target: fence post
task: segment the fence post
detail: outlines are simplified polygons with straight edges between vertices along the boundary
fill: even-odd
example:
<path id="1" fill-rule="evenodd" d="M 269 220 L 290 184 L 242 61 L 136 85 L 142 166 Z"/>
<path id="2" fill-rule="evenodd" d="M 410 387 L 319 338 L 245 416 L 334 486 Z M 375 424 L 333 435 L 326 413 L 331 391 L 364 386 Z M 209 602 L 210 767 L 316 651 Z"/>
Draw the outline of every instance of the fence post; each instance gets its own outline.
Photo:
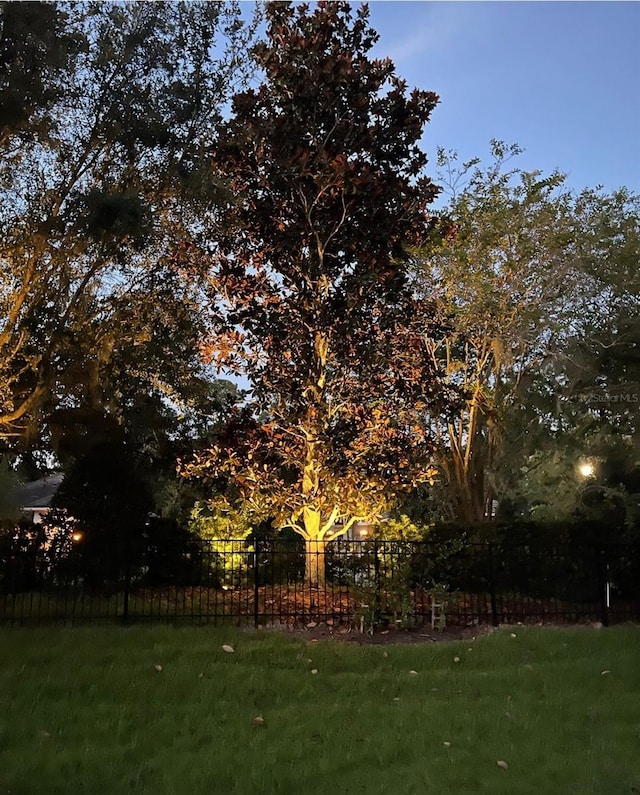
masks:
<path id="1" fill-rule="evenodd" d="M 259 539 L 256 537 L 254 541 L 254 626 L 257 630 L 259 626 Z"/>
<path id="2" fill-rule="evenodd" d="M 596 578 L 598 590 L 600 613 L 600 619 L 604 627 L 609 626 L 609 614 L 606 590 L 606 577 L 605 550 L 601 547 L 596 547 L 596 560 L 597 576 Z"/>
<path id="3" fill-rule="evenodd" d="M 381 621 L 381 612 L 380 583 L 380 561 L 378 551 L 378 541 L 374 537 L 374 560 L 375 594 L 375 598 L 373 618 L 374 622 L 377 623 Z"/>
<path id="4" fill-rule="evenodd" d="M 489 574 L 490 602 L 491 606 L 492 622 L 493 626 L 498 626 L 497 606 L 496 599 L 495 569 L 493 555 L 493 542 L 488 542 Z"/>

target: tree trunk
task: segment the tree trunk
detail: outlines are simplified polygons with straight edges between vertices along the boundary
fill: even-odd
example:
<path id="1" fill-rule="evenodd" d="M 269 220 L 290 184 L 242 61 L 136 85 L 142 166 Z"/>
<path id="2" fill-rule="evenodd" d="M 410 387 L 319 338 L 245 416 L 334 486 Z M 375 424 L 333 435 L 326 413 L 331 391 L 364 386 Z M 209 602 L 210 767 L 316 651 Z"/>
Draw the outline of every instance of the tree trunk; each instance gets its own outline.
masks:
<path id="1" fill-rule="evenodd" d="M 305 579 L 313 587 L 320 587 L 324 586 L 325 580 L 325 540 L 312 539 L 305 541 Z"/>
<path id="2" fill-rule="evenodd" d="M 319 510 L 306 506 L 303 511 L 303 517 L 305 532 L 305 578 L 313 586 L 323 585 L 325 581 L 325 542 L 321 535 L 321 516 Z"/>

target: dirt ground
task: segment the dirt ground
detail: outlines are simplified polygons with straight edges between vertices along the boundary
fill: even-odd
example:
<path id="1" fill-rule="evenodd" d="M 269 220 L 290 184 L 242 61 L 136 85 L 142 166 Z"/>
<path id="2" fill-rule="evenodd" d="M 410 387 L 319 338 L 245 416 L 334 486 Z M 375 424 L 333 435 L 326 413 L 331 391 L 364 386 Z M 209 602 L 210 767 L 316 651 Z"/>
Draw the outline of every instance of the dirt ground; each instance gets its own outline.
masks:
<path id="1" fill-rule="evenodd" d="M 430 626 L 409 630 L 392 628 L 360 631 L 358 627 L 336 626 L 322 622 L 311 621 L 307 626 L 278 624 L 265 627 L 263 631 L 278 631 L 289 636 L 311 641 L 327 640 L 364 645 L 419 644 L 476 639 L 480 636 L 495 632 L 495 627 L 488 625 L 478 625 L 463 627 L 453 626 L 440 630 L 432 630 Z"/>
<path id="2" fill-rule="evenodd" d="M 332 640 L 343 643 L 367 645 L 418 644 L 448 642 L 466 640 L 474 640 L 479 637 L 492 634 L 499 629 L 513 629 L 523 626 L 522 623 L 506 625 L 496 628 L 491 625 L 449 626 L 442 630 L 433 630 L 429 625 L 417 629 L 407 630 L 392 628 L 361 632 L 359 628 L 312 621 L 305 626 L 297 625 L 275 624 L 264 627 L 260 631 L 275 631 L 311 642 L 322 640 Z M 599 622 L 589 622 L 582 624 L 557 624 L 544 622 L 528 626 L 542 626 L 559 629 L 580 626 L 587 630 L 601 630 L 603 625 Z M 640 626 L 631 622 L 625 622 L 634 626 Z"/>

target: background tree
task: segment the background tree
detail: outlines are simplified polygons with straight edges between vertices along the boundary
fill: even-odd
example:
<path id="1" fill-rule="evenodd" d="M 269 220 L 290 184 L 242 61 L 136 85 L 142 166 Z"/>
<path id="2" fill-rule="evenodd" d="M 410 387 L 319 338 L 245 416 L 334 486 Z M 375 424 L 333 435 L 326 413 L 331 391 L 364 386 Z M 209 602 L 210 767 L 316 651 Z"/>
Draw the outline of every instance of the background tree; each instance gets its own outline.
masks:
<path id="1" fill-rule="evenodd" d="M 19 484 L 19 480 L 14 470 L 9 467 L 8 460 L 5 456 L 0 456 L 0 530 L 4 529 L 4 525 L 12 526 L 17 522 L 20 517 L 20 506 L 17 499 L 16 494 Z"/>
<path id="2" fill-rule="evenodd" d="M 137 388 L 176 400 L 190 383 L 189 369 L 202 376 L 192 342 L 199 334 L 195 274 L 178 269 L 173 249 L 199 241 L 205 220 L 211 229 L 220 191 L 217 185 L 200 179 L 206 152 L 214 140 L 222 107 L 236 84 L 251 68 L 245 52 L 253 30 L 243 25 L 237 3 L 9 4 L 2 5 L 3 103 L 10 107 L 21 90 L 33 99 L 33 109 L 4 118 L 0 188 L 3 210 L 0 238 L 0 438 L 7 444 L 28 444 L 43 430 L 43 412 L 100 403 L 109 412 L 121 395 L 112 373 L 125 367 L 137 375 Z M 110 369 L 109 386 L 102 379 Z"/>
<path id="3" fill-rule="evenodd" d="M 536 451 L 528 450 L 519 481 L 515 479 L 508 485 L 524 511 L 540 516 L 552 513 L 557 516 L 593 516 L 596 506 L 584 502 L 599 503 L 602 516 L 610 506 L 609 518 L 623 514 L 623 524 L 628 528 L 638 524 L 638 484 L 640 437 L 640 358 L 637 347 L 640 306 L 640 277 L 637 266 L 640 256 L 640 198 L 622 189 L 609 194 L 596 190 L 583 191 L 575 200 L 576 251 L 582 274 L 580 308 L 567 324 L 560 348 L 530 383 L 529 392 L 541 405 L 540 394 L 546 395 L 544 412 L 538 411 L 538 426 L 545 435 Z M 592 460 L 595 470 L 594 477 L 585 479 L 578 471 L 578 463 Z"/>
<path id="4" fill-rule="evenodd" d="M 520 154 L 520 148 L 492 142 L 493 164 L 481 168 L 478 159 L 459 165 L 455 156 L 440 152 L 441 179 L 448 187 L 451 199 L 443 212 L 457 230 L 419 259 L 417 282 L 427 293 L 436 287 L 442 306 L 453 317 L 453 332 L 433 348 L 434 359 L 445 367 L 449 382 L 463 387 L 469 400 L 455 420 L 440 428 L 440 465 L 443 487 L 439 492 L 440 515 L 469 522 L 492 518 L 494 501 L 519 491 L 518 480 L 542 448 L 550 453 L 564 443 L 561 437 L 571 428 L 577 442 L 590 424 L 577 403 L 581 389 L 593 394 L 600 365 L 594 349 L 620 352 L 634 340 L 629 326 L 637 310 L 638 292 L 634 266 L 638 253 L 638 201 L 625 191 L 610 194 L 589 190 L 576 195 L 567 189 L 562 174 L 548 176 L 507 166 L 508 160 Z M 631 374 L 611 373 L 618 390 L 632 383 Z"/>
<path id="5" fill-rule="evenodd" d="M 215 155 L 215 177 L 230 183 L 234 196 L 226 211 L 233 233 L 223 237 L 210 266 L 214 330 L 207 350 L 213 363 L 243 375 L 250 383 L 252 401 L 229 427 L 228 436 L 185 468 L 186 473 L 203 477 L 223 491 L 212 503 L 221 510 L 251 510 L 257 519 L 273 518 L 277 528 L 291 527 L 307 541 L 307 573 L 313 582 L 324 578 L 323 545 L 346 531 L 356 519 L 379 517 L 403 491 L 432 476 L 430 417 L 447 404 L 424 342 L 425 334 L 439 333 L 428 300 L 419 308 L 407 284 L 407 246 L 420 244 L 432 227 L 426 208 L 437 192 L 423 171 L 427 159 L 417 144 L 438 98 L 432 93 L 406 89 L 389 60 L 372 60 L 368 55 L 378 36 L 368 25 L 366 6 L 359 9 L 354 19 L 347 3 L 318 3 L 315 7 L 268 4 L 266 41 L 253 50 L 265 78 L 258 88 L 238 94 Z"/>
<path id="6" fill-rule="evenodd" d="M 122 576 L 131 572 L 131 566 L 139 566 L 146 546 L 144 534 L 148 526 L 153 503 L 149 488 L 139 475 L 132 452 L 122 440 L 115 437 L 110 441 L 95 445 L 71 467 L 54 499 L 54 507 L 65 509 L 75 522 L 75 528 L 83 534 L 78 546 L 81 551 L 84 569 L 83 574 L 88 584 L 117 583 Z"/>

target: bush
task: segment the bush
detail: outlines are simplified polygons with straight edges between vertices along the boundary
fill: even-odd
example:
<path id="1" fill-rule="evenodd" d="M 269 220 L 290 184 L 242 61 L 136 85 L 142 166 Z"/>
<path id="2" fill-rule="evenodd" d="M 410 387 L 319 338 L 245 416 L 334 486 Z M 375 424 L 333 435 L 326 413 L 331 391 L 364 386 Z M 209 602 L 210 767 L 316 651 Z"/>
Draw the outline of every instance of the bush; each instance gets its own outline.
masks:
<path id="1" fill-rule="evenodd" d="M 151 516 L 147 522 L 144 535 L 145 547 L 141 562 L 143 566 L 142 584 L 154 586 L 166 585 L 183 586 L 199 586 L 207 576 L 207 564 L 204 559 L 202 542 L 189 531 L 174 520 Z"/>
<path id="2" fill-rule="evenodd" d="M 43 524 L 34 524 L 25 520 L 20 522 L 13 528 L 4 530 L 0 535 L 0 587 L 6 592 L 10 590 L 15 592 L 40 590 L 47 587 L 68 586 L 78 582 L 80 572 L 78 546 L 73 538 L 74 524 L 68 520 L 65 511 L 50 511 Z"/>
<path id="3" fill-rule="evenodd" d="M 153 504 L 149 489 L 138 473 L 131 453 L 124 444 L 104 443 L 93 448 L 85 455 L 80 457 L 67 474 L 54 500 L 54 506 L 66 509 L 76 520 L 78 529 L 82 534 L 82 540 L 78 547 L 83 582 L 90 587 L 110 586 L 118 590 L 127 576 L 140 576 L 144 569 L 147 521 Z"/>

